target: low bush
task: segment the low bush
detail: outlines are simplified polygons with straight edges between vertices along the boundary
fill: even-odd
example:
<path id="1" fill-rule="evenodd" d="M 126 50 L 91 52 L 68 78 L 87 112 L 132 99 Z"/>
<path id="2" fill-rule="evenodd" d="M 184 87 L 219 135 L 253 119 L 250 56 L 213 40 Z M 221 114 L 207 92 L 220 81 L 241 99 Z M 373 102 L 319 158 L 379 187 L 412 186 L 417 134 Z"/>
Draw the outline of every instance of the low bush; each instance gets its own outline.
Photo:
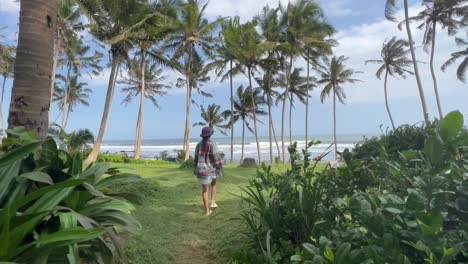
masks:
<path id="1" fill-rule="evenodd" d="M 138 160 L 128 157 L 127 155 L 119 154 L 100 153 L 97 158 L 97 162 L 101 162 L 120 163 L 139 164 L 160 165 L 164 165 L 173 164 L 175 163 L 171 162 L 164 160 L 156 160 L 138 159 Z"/>
<path id="2" fill-rule="evenodd" d="M 255 159 L 253 158 L 244 158 L 241 163 L 240 167 L 247 168 L 253 168 L 257 167 L 257 164 Z"/>
<path id="3" fill-rule="evenodd" d="M 459 263 L 467 263 L 468 257 L 468 137 L 463 125 L 463 116 L 458 112 L 452 112 L 443 119 L 424 129 L 404 128 L 400 131 L 365 142 L 354 151 L 344 151 L 343 156 L 347 166 L 334 169 L 316 170 L 316 163 L 311 163 L 307 151 L 302 151 L 302 157 L 293 145 L 290 149 L 292 168 L 283 174 L 271 173 L 271 167 L 261 166 L 256 177 L 244 191 L 243 199 L 245 206 L 240 218 L 249 231 L 250 243 L 248 250 L 234 257 L 232 263 L 258 263 L 259 259 L 264 263 Z M 373 155 L 367 155 L 363 149 L 368 149 Z M 385 146 L 377 151 L 373 146 Z"/>
<path id="4" fill-rule="evenodd" d="M 179 162 L 180 166 L 178 167 L 181 169 L 194 169 L 195 166 L 193 157 L 191 156 L 188 157 L 190 158 L 184 161 Z"/>

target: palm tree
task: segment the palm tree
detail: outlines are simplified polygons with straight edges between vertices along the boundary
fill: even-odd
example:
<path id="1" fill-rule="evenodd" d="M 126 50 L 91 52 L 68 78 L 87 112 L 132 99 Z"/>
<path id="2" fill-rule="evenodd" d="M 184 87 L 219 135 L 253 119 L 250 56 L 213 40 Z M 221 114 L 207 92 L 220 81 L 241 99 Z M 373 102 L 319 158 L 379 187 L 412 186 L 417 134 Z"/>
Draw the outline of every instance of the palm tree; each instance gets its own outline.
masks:
<path id="1" fill-rule="evenodd" d="M 336 129 L 336 98 L 343 104 L 346 97 L 342 85 L 346 83 L 354 83 L 360 81 L 351 77 L 357 73 L 357 72 L 347 68 L 343 63 L 348 59 L 343 56 L 338 57 L 334 56 L 331 60 L 327 58 L 323 58 L 323 65 L 320 65 L 316 68 L 321 78 L 316 82 L 319 84 L 325 84 L 320 96 L 322 103 L 323 103 L 326 97 L 333 93 L 333 111 L 334 131 L 334 135 L 335 157 L 337 159 L 338 152 L 337 148 Z"/>
<path id="2" fill-rule="evenodd" d="M 408 0 L 403 0 L 404 6 L 405 23 L 408 40 L 410 46 L 410 50 L 413 64 L 414 72 L 418 88 L 420 98 L 422 107 L 424 120 L 427 126 L 429 123 L 429 117 L 425 95 L 420 76 L 418 67 L 418 63 L 415 52 L 414 43 L 410 26 L 408 6 Z M 384 13 L 387 19 L 391 21 L 395 22 L 396 20 L 394 16 L 397 11 L 397 7 L 396 6 L 397 0 L 386 0 L 385 12 Z"/>
<path id="3" fill-rule="evenodd" d="M 145 98 L 149 100 L 155 106 L 159 108 L 157 97 L 163 96 L 167 94 L 167 90 L 171 86 L 163 84 L 166 78 L 162 73 L 163 69 L 159 67 L 157 62 L 150 63 L 149 67 L 141 67 L 142 64 L 149 63 L 141 60 L 147 60 L 144 56 L 140 56 L 137 54 L 135 58 L 127 63 L 127 70 L 128 76 L 122 76 L 118 83 L 124 85 L 122 92 L 127 94 L 122 103 L 129 104 L 135 96 L 140 98 L 135 141 L 134 158 L 139 160 L 141 152 L 142 133 L 143 127 L 144 103 Z M 145 72 L 141 72 L 143 68 Z"/>
<path id="4" fill-rule="evenodd" d="M 205 122 L 198 122 L 193 124 L 194 128 L 196 126 L 208 126 L 213 129 L 213 128 L 217 128 L 221 133 L 226 135 L 227 134 L 223 131 L 227 128 L 224 123 L 225 119 L 224 116 L 224 112 L 221 112 L 221 105 L 211 104 L 209 105 L 208 105 L 206 109 L 205 109 L 203 105 L 199 108 L 201 108 L 201 116 L 204 121 Z"/>
<path id="5" fill-rule="evenodd" d="M 0 128 L 2 132 L 4 128 L 3 123 L 3 107 L 5 87 L 6 82 L 7 78 L 12 77 L 13 75 L 13 71 L 15 59 L 15 47 L 11 45 L 1 45 L 0 43 L 0 73 L 3 77 L 2 89 L 1 93 L 0 106 Z"/>
<path id="6" fill-rule="evenodd" d="M 175 33 L 171 34 L 166 47 L 174 50 L 173 58 L 177 60 L 184 56 L 187 67 L 184 72 L 190 72 L 195 60 L 202 60 L 199 58 L 201 55 L 199 50 L 203 51 L 207 55 L 211 54 L 212 49 L 212 45 L 214 41 L 213 33 L 217 28 L 221 20 L 210 22 L 204 17 L 204 13 L 208 3 L 206 3 L 200 7 L 198 0 L 189 0 L 181 6 L 179 14 L 173 25 Z M 192 100 L 191 95 L 191 80 L 189 75 L 185 75 L 186 93 L 186 118 L 184 136 L 184 142 L 185 160 L 189 159 L 190 135 L 190 107 Z"/>
<path id="7" fill-rule="evenodd" d="M 434 67 L 434 60 L 436 41 L 436 33 L 437 25 L 441 25 L 443 29 L 447 27 L 448 34 L 452 35 L 456 33 L 461 23 L 456 18 L 461 15 L 468 13 L 468 5 L 461 6 L 467 0 L 446 0 L 442 1 L 438 0 L 423 0 L 423 4 L 425 9 L 415 16 L 410 18 L 410 21 L 415 21 L 419 22 L 422 21 L 422 24 L 417 27 L 421 29 L 424 28 L 425 31 L 423 39 L 424 48 L 431 47 L 430 56 L 430 67 L 439 115 L 440 119 L 444 118 L 438 90 L 436 75 Z"/>
<path id="8" fill-rule="evenodd" d="M 286 79 L 287 77 L 283 74 L 279 76 L 280 80 L 278 81 L 282 84 L 283 88 L 286 82 L 290 86 L 286 89 L 289 94 L 290 95 L 286 95 L 286 91 L 281 94 L 277 99 L 277 105 L 281 101 L 285 101 L 285 98 L 289 98 L 289 141 L 292 145 L 292 110 L 294 107 L 294 98 L 297 98 L 300 103 L 306 104 L 307 98 L 309 96 L 309 92 L 313 89 L 314 85 L 313 83 L 314 79 L 310 77 L 308 78 L 300 75 L 302 70 L 301 68 L 294 68 L 294 69 L 290 76 L 289 75 L 290 80 L 288 82 Z"/>
<path id="9" fill-rule="evenodd" d="M 242 128 L 241 155 L 240 162 L 242 163 L 244 156 L 245 134 L 245 130 L 246 126 L 251 133 L 255 134 L 255 132 L 250 125 L 249 120 L 254 120 L 257 115 L 266 115 L 265 111 L 259 107 L 264 103 L 260 94 L 261 91 L 258 89 L 254 89 L 254 91 L 250 91 L 250 87 L 244 90 L 243 86 L 239 86 L 236 91 L 236 97 L 232 99 L 234 106 L 234 118 L 230 120 L 227 126 L 230 127 L 235 123 L 240 120 L 242 120 Z M 230 111 L 225 111 L 224 113 L 225 117 L 230 117 Z M 254 96 L 254 100 L 252 103 L 252 93 Z M 257 107 L 252 107 L 253 105 L 257 105 Z"/>
<path id="10" fill-rule="evenodd" d="M 384 71 L 385 73 L 384 82 L 384 86 L 385 102 L 386 108 L 393 130 L 397 129 L 396 128 L 389 106 L 388 101 L 387 81 L 389 75 L 395 77 L 401 77 L 406 78 L 406 74 L 415 74 L 407 69 L 413 62 L 406 56 L 410 53 L 409 45 L 408 41 L 394 37 L 390 41 L 384 42 L 381 53 L 381 59 L 377 60 L 369 60 L 365 63 L 377 63 L 382 65 L 379 68 L 376 73 L 377 78 L 380 79 Z"/>
<path id="11" fill-rule="evenodd" d="M 229 39 L 227 40 L 230 44 L 236 57 L 242 65 L 244 65 L 247 70 L 247 74 L 249 82 L 249 87 L 252 88 L 252 77 L 253 73 L 263 62 L 263 57 L 267 52 L 267 51 L 272 49 L 275 44 L 268 42 L 262 42 L 258 33 L 255 28 L 255 23 L 249 22 L 241 26 L 241 42 L 234 42 L 237 40 Z M 261 156 L 257 125 L 257 119 L 256 115 L 257 111 L 253 110 L 252 112 L 253 116 L 254 132 L 256 142 L 258 158 L 259 163 L 261 163 Z M 246 89 L 251 92 L 251 99 L 252 107 L 254 110 L 256 106 L 254 105 L 255 99 L 254 89 Z"/>
<path id="12" fill-rule="evenodd" d="M 132 41 L 132 33 L 136 31 L 149 20 L 160 14 L 156 13 L 148 13 L 148 8 L 140 0 L 100 0 L 101 11 L 98 15 L 105 18 L 95 20 L 91 25 L 91 32 L 96 39 L 110 46 L 109 48 L 111 69 L 105 103 L 99 131 L 94 148 L 85 161 L 85 163 L 90 163 L 95 161 L 99 153 L 104 135 L 117 77 L 121 63 L 125 61 L 128 57 L 128 51 L 135 45 Z"/>
<path id="13" fill-rule="evenodd" d="M 221 78 L 221 82 L 229 78 L 230 86 L 230 98 L 234 98 L 233 77 L 242 71 L 242 67 L 237 61 L 234 53 L 226 40 L 229 39 L 237 39 L 240 43 L 240 19 L 237 15 L 236 17 L 230 19 L 223 22 L 221 26 L 222 30 L 221 30 L 219 38 L 219 42 L 215 46 L 215 58 L 210 67 L 215 68 L 217 76 Z M 233 157 L 234 123 L 230 130 L 230 163 L 234 162 L 233 161 Z M 232 100 L 230 100 L 231 119 L 233 118 L 234 112 L 234 108 Z"/>
<path id="14" fill-rule="evenodd" d="M 465 82 L 468 63 L 468 42 L 460 38 L 457 38 L 456 41 L 458 46 L 461 47 L 466 46 L 466 48 L 459 51 L 451 54 L 451 58 L 442 65 L 442 70 L 445 71 L 447 67 L 448 67 L 456 62 L 457 60 L 462 59 L 462 61 L 458 67 L 457 70 L 457 77 L 460 81 Z"/>
<path id="15" fill-rule="evenodd" d="M 52 73 L 54 38 L 54 34 L 57 20 L 58 0 L 25 0 L 20 2 L 20 16 L 18 42 L 16 53 L 16 59 L 14 69 L 14 79 L 10 107 L 9 112 L 8 125 L 11 128 L 18 126 L 22 126 L 29 130 L 34 130 L 38 138 L 45 138 L 47 134 L 49 121 L 48 116 L 52 94 L 51 93 L 51 81 L 48 73 Z M 36 41 L 29 41 L 32 39 Z"/>
<path id="16" fill-rule="evenodd" d="M 85 106 L 89 106 L 89 102 L 87 100 L 89 97 L 89 93 L 92 93 L 91 89 L 87 88 L 86 89 L 87 83 L 78 81 L 79 75 L 70 76 L 66 79 L 62 76 L 58 75 L 58 79 L 61 80 L 64 86 L 57 85 L 54 91 L 53 101 L 58 102 L 58 104 L 63 113 L 62 120 L 62 128 L 65 129 L 68 123 L 69 115 L 73 111 L 76 106 L 80 104 Z"/>

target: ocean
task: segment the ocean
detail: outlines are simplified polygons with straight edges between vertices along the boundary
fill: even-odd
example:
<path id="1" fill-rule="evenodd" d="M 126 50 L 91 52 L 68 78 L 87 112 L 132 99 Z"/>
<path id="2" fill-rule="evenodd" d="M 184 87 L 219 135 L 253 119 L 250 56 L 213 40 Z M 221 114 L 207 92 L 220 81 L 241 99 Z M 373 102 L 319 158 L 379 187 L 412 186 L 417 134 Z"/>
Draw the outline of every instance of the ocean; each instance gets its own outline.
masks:
<path id="1" fill-rule="evenodd" d="M 183 150 L 183 139 L 148 139 L 142 141 L 141 157 L 145 159 L 158 159 L 163 151 L 168 151 L 169 156 L 175 157 L 178 150 Z M 100 152 L 107 153 L 127 153 L 130 157 L 133 156 L 134 144 L 134 140 L 108 140 L 103 142 Z M 332 142 L 334 138 L 328 134 L 309 138 L 309 139 L 320 140 L 321 143 L 313 146 L 310 150 L 312 158 L 320 155 L 325 152 Z M 347 148 L 351 149 L 366 136 L 372 136 L 355 134 L 353 135 L 341 135 L 337 136 L 338 144 L 338 150 L 342 151 Z M 257 149 L 254 137 L 245 137 L 244 158 L 257 158 Z M 225 154 L 225 160 L 230 161 L 230 137 L 214 137 L 213 139 L 218 145 L 219 150 Z M 263 161 L 269 161 L 269 146 L 268 137 L 260 137 L 260 146 Z M 233 160 L 237 162 L 241 156 L 241 138 L 235 136 L 233 150 Z M 299 150 L 303 149 L 305 145 L 304 136 L 294 136 L 292 142 L 297 142 Z M 192 156 L 196 145 L 200 139 L 195 138 L 191 140 L 190 149 Z M 273 157 L 278 156 L 276 145 L 273 142 Z M 325 159 L 331 160 L 335 156 L 331 153 Z M 289 137 L 286 138 L 285 147 L 289 146 Z M 281 141 L 278 139 L 279 147 L 281 151 Z"/>

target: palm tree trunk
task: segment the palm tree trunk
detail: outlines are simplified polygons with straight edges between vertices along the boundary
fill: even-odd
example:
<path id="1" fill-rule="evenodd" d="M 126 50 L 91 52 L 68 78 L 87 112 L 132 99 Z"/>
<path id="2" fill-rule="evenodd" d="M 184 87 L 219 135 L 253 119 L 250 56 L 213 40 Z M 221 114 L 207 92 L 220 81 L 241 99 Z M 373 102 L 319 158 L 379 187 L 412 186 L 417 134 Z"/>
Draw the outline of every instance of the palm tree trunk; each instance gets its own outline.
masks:
<path id="1" fill-rule="evenodd" d="M 56 70 L 58 63 L 58 58 L 60 54 L 61 42 L 61 36 L 60 29 L 57 28 L 56 32 L 55 33 L 57 34 L 54 40 L 54 50 L 53 65 L 51 75 L 51 84 L 50 86 L 52 96 L 54 94 L 55 86 Z"/>
<path id="2" fill-rule="evenodd" d="M 290 97 L 289 116 L 289 144 L 292 145 L 292 111 L 293 105 L 292 94 Z"/>
<path id="3" fill-rule="evenodd" d="M 240 163 L 242 164 L 244 157 L 244 149 L 245 139 L 244 141 L 245 137 L 245 119 L 243 119 L 242 134 L 241 152 Z"/>
<path id="4" fill-rule="evenodd" d="M 333 86 L 333 112 L 334 130 L 334 138 L 335 156 L 335 160 L 337 160 L 338 153 L 337 146 L 336 128 L 336 93 L 335 86 Z"/>
<path id="5" fill-rule="evenodd" d="M 273 122 L 271 128 L 272 129 L 273 137 L 276 145 L 278 156 L 278 158 L 281 158 L 281 153 L 278 140 L 277 141 L 277 137 L 276 135 L 275 128 Z"/>
<path id="6" fill-rule="evenodd" d="M 63 128 L 64 130 L 66 126 L 67 126 L 71 110 L 70 105 L 69 107 L 68 105 L 66 114 L 65 123 Z"/>
<path id="7" fill-rule="evenodd" d="M 136 159 L 140 159 L 141 148 L 142 140 L 142 131 L 143 123 L 145 90 L 145 79 L 146 63 L 145 52 L 147 51 L 141 50 L 142 53 L 141 58 L 141 81 L 140 100 L 140 104 L 138 116 L 137 127 L 135 145 L 134 154 L 134 158 Z"/>
<path id="8" fill-rule="evenodd" d="M 96 161 L 98 156 L 103 139 L 106 127 L 106 125 L 111 105 L 114 91 L 117 74 L 119 67 L 120 63 L 118 58 L 117 58 L 116 54 L 112 54 L 112 64 L 111 71 L 109 79 L 108 87 L 104 109 L 102 117 L 99 131 L 94 148 L 93 149 L 87 158 L 84 163 L 88 164 Z"/>
<path id="9" fill-rule="evenodd" d="M 252 108 L 254 127 L 254 131 L 257 149 L 258 160 L 259 164 L 262 162 L 261 157 L 260 146 L 258 137 L 257 122 L 256 112 L 257 108 L 256 107 L 256 103 L 253 90 L 251 78 L 251 67 L 248 67 L 249 83 L 251 96 L 252 104 Z"/>
<path id="10" fill-rule="evenodd" d="M 3 121 L 4 123 L 3 114 L 3 109 L 4 93 L 6 81 L 7 78 L 5 74 L 3 77 L 2 91 L 1 93 L 0 110 L 0 129 L 3 130 L 4 128 L 4 126 Z"/>
<path id="11" fill-rule="evenodd" d="M 230 97 L 231 117 L 231 130 L 230 149 L 230 163 L 233 163 L 233 148 L 234 128 L 234 121 L 233 123 L 234 118 L 234 114 L 233 97 L 234 99 L 233 90 L 233 75 L 232 71 L 233 67 L 233 63 L 231 59 L 230 64 Z"/>
<path id="12" fill-rule="evenodd" d="M 18 43 L 14 71 L 14 81 L 9 112 L 8 123 L 10 128 L 22 126 L 29 130 L 35 130 L 37 138 L 42 139 L 47 136 L 49 119 L 49 113 L 51 101 L 51 79 L 50 75 L 53 65 L 53 50 L 54 36 L 57 20 L 58 0 L 22 0 L 20 6 L 20 17 Z"/>
<path id="13" fill-rule="evenodd" d="M 62 103 L 61 112 L 62 110 L 62 119 L 61 128 L 65 130 L 67 116 L 66 114 L 68 103 L 68 91 L 70 88 L 71 70 L 72 67 L 70 63 L 68 66 L 67 76 Z"/>
<path id="14" fill-rule="evenodd" d="M 185 155 L 184 160 L 188 160 L 190 156 L 190 118 L 191 96 L 191 81 L 189 76 L 191 68 L 191 64 L 193 52 L 193 46 L 191 46 L 189 51 L 188 66 L 188 71 L 186 75 L 187 94 L 186 97 L 186 119 L 184 137 L 184 147 Z"/>
<path id="15" fill-rule="evenodd" d="M 306 88 L 307 92 L 306 94 L 305 113 L 305 145 L 307 148 L 308 144 L 308 124 L 309 106 L 309 92 L 310 86 L 309 88 L 310 80 L 310 64 L 311 63 L 307 62 L 307 83 Z"/>
<path id="16" fill-rule="evenodd" d="M 289 82 L 290 76 L 292 69 L 292 63 L 293 59 L 291 55 L 290 57 L 290 61 L 289 70 L 287 76 L 285 94 L 285 98 L 283 98 L 282 112 L 281 129 L 282 157 L 283 163 L 286 163 L 285 149 L 284 138 L 284 133 L 285 135 L 284 128 L 285 117 L 286 101 L 288 100 L 289 92 Z"/>
<path id="17" fill-rule="evenodd" d="M 414 72 L 417 83 L 418 88 L 422 107 L 423 111 L 424 120 L 427 126 L 429 123 L 429 115 L 428 113 L 426 101 L 422 84 L 419 72 L 413 41 L 412 36 L 410 25 L 408 9 L 408 0 L 404 0 L 404 5 L 405 19 L 406 29 L 408 37 L 413 64 L 414 68 Z"/>
<path id="18" fill-rule="evenodd" d="M 441 120 L 443 117 L 443 113 L 438 90 L 437 80 L 434 67 L 434 61 L 436 36 L 436 24 L 434 21 L 433 26 L 431 45 L 432 43 L 431 48 L 430 67 L 431 73 L 433 81 L 435 95 L 438 109 L 439 117 Z"/>
<path id="19" fill-rule="evenodd" d="M 385 102 L 386 108 L 389 118 L 390 119 L 393 130 L 397 129 L 396 128 L 395 123 L 394 125 L 393 117 L 392 117 L 388 102 L 388 92 L 387 88 L 388 72 L 388 68 L 386 71 L 384 83 Z"/>
<path id="20" fill-rule="evenodd" d="M 268 92 L 267 97 L 268 112 L 269 118 L 269 147 L 270 159 L 270 163 L 272 163 L 274 162 L 273 155 L 273 145 L 272 140 L 273 142 L 272 135 L 272 128 L 273 124 L 271 106 L 271 96 Z"/>

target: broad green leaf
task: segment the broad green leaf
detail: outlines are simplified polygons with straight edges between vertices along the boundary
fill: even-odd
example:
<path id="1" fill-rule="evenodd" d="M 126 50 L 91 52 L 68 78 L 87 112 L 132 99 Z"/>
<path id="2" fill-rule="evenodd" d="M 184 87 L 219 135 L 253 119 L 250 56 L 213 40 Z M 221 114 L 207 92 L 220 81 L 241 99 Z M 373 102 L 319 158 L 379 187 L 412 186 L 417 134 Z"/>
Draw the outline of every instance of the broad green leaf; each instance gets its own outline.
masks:
<path id="1" fill-rule="evenodd" d="M 453 111 L 449 113 L 439 122 L 441 136 L 446 140 L 452 140 L 456 137 L 463 127 L 464 121 L 463 115 L 458 111 Z"/>
<path id="2" fill-rule="evenodd" d="M 419 211 L 424 210 L 425 204 L 424 197 L 415 190 L 413 189 L 408 189 L 408 194 L 409 192 L 406 202 L 406 207 L 408 210 L 415 211 Z"/>
<path id="3" fill-rule="evenodd" d="M 342 243 L 338 248 L 335 255 L 336 255 L 336 263 L 342 264 L 341 263 L 346 264 L 344 263 L 349 263 L 349 255 L 351 247 L 351 244 L 347 243 Z"/>
<path id="4" fill-rule="evenodd" d="M 0 157 L 0 167 L 7 166 L 11 166 L 11 164 L 17 161 L 21 160 L 28 155 L 38 148 L 41 144 L 41 142 L 33 142 L 35 143 L 30 143 L 14 149 L 14 150 L 8 152 Z"/>
<path id="5" fill-rule="evenodd" d="M 325 250 L 324 255 L 325 258 L 331 262 L 334 263 L 335 256 L 334 255 L 333 250 L 329 247 L 328 246 Z"/>
<path id="6" fill-rule="evenodd" d="M 391 207 L 387 207 L 389 208 L 384 208 L 384 210 L 393 214 L 399 214 L 403 213 L 403 211 L 397 208 Z"/>
<path id="7" fill-rule="evenodd" d="M 0 204 L 1 204 L 6 195 L 9 191 L 11 187 L 11 184 L 14 178 L 19 174 L 20 168 L 20 161 L 14 161 L 8 166 L 6 166 L 0 167 Z"/>
<path id="8" fill-rule="evenodd" d="M 127 173 L 123 173 L 114 176 L 110 176 L 99 181 L 95 186 L 99 189 L 105 188 L 116 184 L 125 184 L 136 183 L 141 182 L 141 177 L 138 175 Z"/>
<path id="9" fill-rule="evenodd" d="M 429 160 L 433 165 L 437 165 L 441 163 L 442 161 L 442 156 L 443 146 L 439 139 L 434 136 L 432 136 L 428 138 L 427 137 L 424 148 L 424 152 L 427 157 Z"/>
<path id="10" fill-rule="evenodd" d="M 80 178 L 85 178 L 89 177 L 94 176 L 94 181 L 95 183 L 99 181 L 99 180 L 107 171 L 110 167 L 110 164 L 108 163 L 97 163 L 88 168 L 80 174 Z"/>
<path id="11" fill-rule="evenodd" d="M 68 228 L 52 233 L 42 235 L 33 243 L 38 246 L 53 245 L 56 247 L 68 246 L 69 245 L 94 239 L 101 235 L 105 234 L 105 230 L 99 228 L 87 229 L 79 227 L 73 228 Z"/>
<path id="12" fill-rule="evenodd" d="M 18 177 L 20 177 L 34 181 L 40 182 L 48 184 L 52 184 L 54 183 L 52 179 L 48 174 L 38 171 L 32 171 L 34 172 L 30 172 L 22 174 Z"/>

